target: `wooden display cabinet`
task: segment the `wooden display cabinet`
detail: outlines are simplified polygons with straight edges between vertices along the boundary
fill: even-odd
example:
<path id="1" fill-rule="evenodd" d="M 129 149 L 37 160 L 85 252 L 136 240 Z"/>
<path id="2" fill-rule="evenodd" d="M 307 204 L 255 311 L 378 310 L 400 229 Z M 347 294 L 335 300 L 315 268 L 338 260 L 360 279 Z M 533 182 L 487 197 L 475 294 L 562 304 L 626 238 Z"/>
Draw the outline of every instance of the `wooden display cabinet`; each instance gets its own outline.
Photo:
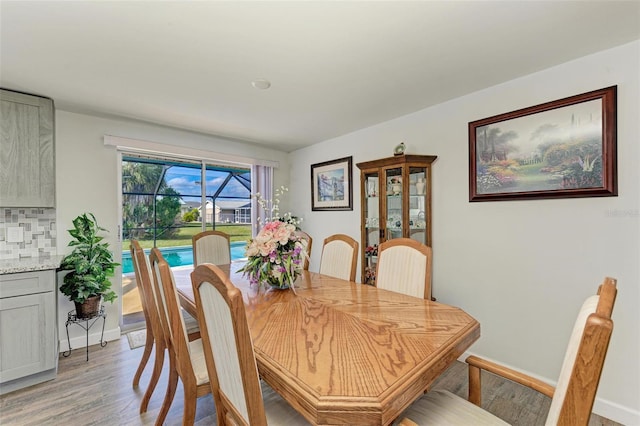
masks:
<path id="1" fill-rule="evenodd" d="M 361 177 L 361 247 L 362 283 L 375 285 L 375 275 L 377 260 L 377 248 L 380 243 L 393 238 L 411 238 L 431 246 L 431 166 L 437 157 L 428 155 L 399 155 L 381 159 L 358 163 Z"/>

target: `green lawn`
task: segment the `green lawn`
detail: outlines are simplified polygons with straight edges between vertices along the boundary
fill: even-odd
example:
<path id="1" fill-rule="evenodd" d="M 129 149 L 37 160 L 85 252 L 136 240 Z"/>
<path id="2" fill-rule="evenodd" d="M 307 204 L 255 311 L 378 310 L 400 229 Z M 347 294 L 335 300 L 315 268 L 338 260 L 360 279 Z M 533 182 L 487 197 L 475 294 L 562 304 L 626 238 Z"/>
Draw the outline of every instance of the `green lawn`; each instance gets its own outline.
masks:
<path id="1" fill-rule="evenodd" d="M 169 239 L 158 239 L 156 245 L 159 247 L 190 246 L 192 243 L 192 237 L 201 231 L 201 223 L 188 223 L 181 226 L 176 237 Z M 246 241 L 251 238 L 251 224 L 244 225 L 232 224 L 216 224 L 216 230 L 229 234 L 231 242 L 238 241 Z M 139 240 L 140 244 L 143 248 L 153 248 L 153 240 Z M 123 241 L 123 251 L 129 251 L 129 241 Z M 210 230 L 209 226 L 207 229 Z"/>

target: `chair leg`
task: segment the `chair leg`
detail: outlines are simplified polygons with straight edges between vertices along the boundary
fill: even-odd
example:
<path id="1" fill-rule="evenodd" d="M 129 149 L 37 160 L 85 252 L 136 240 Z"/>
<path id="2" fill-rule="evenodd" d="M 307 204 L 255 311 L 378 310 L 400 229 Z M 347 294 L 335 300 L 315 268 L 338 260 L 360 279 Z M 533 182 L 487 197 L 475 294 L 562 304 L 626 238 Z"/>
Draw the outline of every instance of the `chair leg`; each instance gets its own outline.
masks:
<path id="1" fill-rule="evenodd" d="M 140 413 L 146 413 L 150 399 L 154 391 L 162 372 L 162 368 L 164 363 L 164 357 L 166 346 L 160 342 L 156 342 L 155 355 L 155 360 L 153 369 L 151 377 L 149 383 L 148 387 L 143 397 L 140 408 Z"/>
<path id="2" fill-rule="evenodd" d="M 197 402 L 197 390 L 195 384 L 186 384 L 183 380 L 184 397 L 183 426 L 191 426 L 195 423 L 195 418 Z"/>
<path id="3" fill-rule="evenodd" d="M 155 425 L 158 426 L 162 426 L 170 408 L 174 397 L 176 392 L 178 380 L 178 375 L 175 364 L 175 360 L 174 356 L 170 352 L 169 356 L 170 360 L 169 373 L 167 388 L 160 412 L 157 417 Z"/>
<path id="4" fill-rule="evenodd" d="M 139 365 L 133 379 L 133 386 L 134 388 L 138 387 L 141 375 L 150 357 L 152 349 L 153 349 L 154 339 L 153 335 L 147 327 L 146 339 L 144 351 Z"/>
<path id="5" fill-rule="evenodd" d="M 475 366 L 469 365 L 468 370 L 469 380 L 468 387 L 469 385 L 468 394 L 468 401 L 478 406 L 481 406 L 481 369 Z"/>

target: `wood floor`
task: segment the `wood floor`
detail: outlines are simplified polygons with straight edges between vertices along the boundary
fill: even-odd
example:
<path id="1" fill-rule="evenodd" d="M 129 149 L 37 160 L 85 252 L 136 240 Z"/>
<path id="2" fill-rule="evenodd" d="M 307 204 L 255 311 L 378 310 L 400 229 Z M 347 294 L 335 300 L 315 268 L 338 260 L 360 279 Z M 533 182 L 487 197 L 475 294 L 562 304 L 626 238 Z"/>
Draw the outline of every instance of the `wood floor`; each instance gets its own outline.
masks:
<path id="1" fill-rule="evenodd" d="M 51 425 L 79 426 L 92 425 L 153 425 L 162 401 L 166 384 L 166 370 L 163 374 L 151 400 L 148 413 L 139 415 L 139 404 L 147 385 L 152 366 L 148 365 L 142 378 L 140 388 L 132 389 L 132 379 L 142 354 L 142 348 L 130 350 L 126 336 L 122 336 L 121 340 L 109 342 L 103 349 L 98 345 L 90 347 L 90 360 L 86 363 L 84 348 L 74 350 L 68 358 L 60 357 L 58 377 L 54 380 L 8 394 L 0 397 L 0 425 L 32 426 Z M 548 398 L 522 387 L 486 374 L 483 378 L 483 398 L 485 408 L 514 425 L 543 425 L 550 402 Z M 434 387 L 447 389 L 462 396 L 467 392 L 466 366 L 462 363 L 456 363 L 440 377 Z M 212 425 L 216 423 L 214 403 L 210 395 L 198 399 L 196 425 Z M 166 425 L 181 425 L 183 390 L 180 385 L 166 421 Z M 592 415 L 589 425 L 615 426 L 617 423 Z"/>

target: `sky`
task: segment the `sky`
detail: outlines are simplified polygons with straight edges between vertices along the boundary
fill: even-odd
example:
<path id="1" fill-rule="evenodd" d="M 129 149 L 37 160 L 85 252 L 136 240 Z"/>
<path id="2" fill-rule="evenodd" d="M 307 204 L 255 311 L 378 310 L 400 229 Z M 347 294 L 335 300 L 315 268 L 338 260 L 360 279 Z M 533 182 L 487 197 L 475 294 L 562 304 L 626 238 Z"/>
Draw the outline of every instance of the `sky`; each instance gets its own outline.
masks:
<path id="1" fill-rule="evenodd" d="M 196 197 L 200 197 L 200 192 L 201 172 L 199 169 L 174 166 L 167 171 L 165 179 L 168 185 L 182 194 L 188 195 Z M 208 196 L 212 195 L 217 191 L 228 175 L 228 172 L 222 172 L 207 170 L 206 183 L 206 191 Z M 227 197 L 237 197 L 245 199 L 250 196 L 250 192 L 240 184 L 237 180 L 232 178 L 221 195 Z"/>

